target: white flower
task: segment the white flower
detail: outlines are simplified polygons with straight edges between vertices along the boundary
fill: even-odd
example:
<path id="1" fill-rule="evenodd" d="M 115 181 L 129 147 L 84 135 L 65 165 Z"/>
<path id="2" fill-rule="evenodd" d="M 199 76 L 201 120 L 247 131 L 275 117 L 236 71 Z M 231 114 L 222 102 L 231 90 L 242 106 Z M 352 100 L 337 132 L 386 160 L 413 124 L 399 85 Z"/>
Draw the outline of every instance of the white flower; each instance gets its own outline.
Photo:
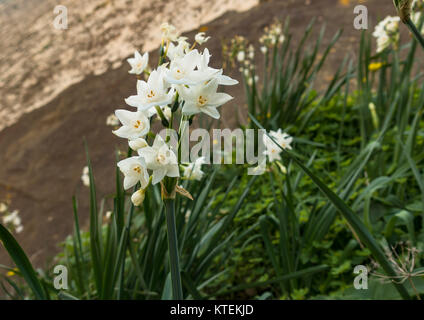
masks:
<path id="1" fill-rule="evenodd" d="M 201 157 L 197 159 L 196 158 L 195 162 L 191 163 L 186 167 L 184 167 L 184 175 L 183 175 L 186 179 L 195 180 L 201 180 L 204 174 L 204 173 L 201 169 L 201 167 L 206 161 L 205 157 Z"/>
<path id="2" fill-rule="evenodd" d="M 199 70 L 196 70 L 196 66 L 200 63 L 201 55 L 196 49 L 189 52 L 182 57 L 177 57 L 172 60 L 171 61 L 169 68 L 165 70 L 164 76 L 165 80 L 172 84 L 176 84 L 193 85 L 203 81 L 209 80 L 211 76 L 209 73 L 206 73 Z"/>
<path id="3" fill-rule="evenodd" d="M 145 198 L 145 194 L 146 190 L 144 189 L 140 189 L 138 190 L 132 194 L 131 199 L 131 200 L 135 207 L 136 206 L 140 206 L 143 202 Z"/>
<path id="4" fill-rule="evenodd" d="M 167 120 L 170 120 L 172 114 L 172 110 L 169 106 L 165 106 L 161 108 L 163 109 L 162 110 L 164 115 Z"/>
<path id="5" fill-rule="evenodd" d="M 245 52 L 243 51 L 239 51 L 237 55 L 237 59 L 240 63 L 241 62 L 245 60 Z"/>
<path id="6" fill-rule="evenodd" d="M 218 79 L 218 85 L 233 85 L 238 84 L 238 81 L 228 76 L 222 74 L 224 70 L 220 69 L 216 69 L 209 67 L 209 64 L 211 55 L 208 50 L 209 49 L 205 48 L 197 66 L 198 70 L 206 76 L 204 77 L 210 78 L 207 80 L 214 78 Z"/>
<path id="7" fill-rule="evenodd" d="M 225 93 L 217 93 L 218 81 L 217 79 L 213 79 L 206 84 L 201 84 L 194 86 L 188 88 L 184 86 L 180 86 L 178 90 L 180 95 L 185 102 L 182 111 L 184 115 L 193 115 L 202 112 L 216 119 L 220 119 L 220 114 L 216 108 L 224 104 L 233 98 L 229 95 Z"/>
<path id="8" fill-rule="evenodd" d="M 119 124 L 119 119 L 114 115 L 116 114 L 111 114 L 107 117 L 106 121 L 106 125 L 111 126 L 118 126 Z"/>
<path id="9" fill-rule="evenodd" d="M 138 150 L 139 155 L 145 159 L 146 163 L 148 169 L 153 171 L 152 176 L 152 184 L 156 184 L 162 180 L 165 176 L 172 177 L 179 177 L 179 171 L 178 162 L 175 153 L 173 152 L 159 135 L 157 135 L 155 141 L 151 147 L 148 146 Z"/>
<path id="10" fill-rule="evenodd" d="M 7 212 L 5 211 L 9 208 L 8 207 L 5 203 L 0 203 L 0 213 L 2 213 Z"/>
<path id="11" fill-rule="evenodd" d="M 161 66 L 156 70 L 152 71 L 147 81 L 139 80 L 137 82 L 137 95 L 131 96 L 124 100 L 129 106 L 137 107 L 139 111 L 146 111 L 155 106 L 163 106 L 168 104 L 172 102 L 174 91 L 171 89 L 168 93 L 167 91 L 168 87 L 165 83 L 163 76 L 164 71 L 165 67 Z"/>
<path id="12" fill-rule="evenodd" d="M 171 60 L 184 57 L 185 54 L 189 52 L 190 46 L 190 45 L 187 41 L 187 37 L 179 37 L 177 40 L 178 44 L 176 47 L 171 41 L 169 44 L 166 50 L 167 50 L 167 55 L 170 60 Z"/>
<path id="13" fill-rule="evenodd" d="M 205 36 L 205 32 L 200 32 L 195 35 L 195 41 L 200 45 L 201 45 L 207 42 L 210 38 L 210 36 L 206 37 Z"/>
<path id="14" fill-rule="evenodd" d="M 255 54 L 253 45 L 249 45 L 248 50 L 248 56 L 250 60 L 253 60 L 254 58 L 254 54 Z"/>
<path id="15" fill-rule="evenodd" d="M 112 132 L 119 137 L 124 138 L 131 140 L 146 136 L 146 135 L 150 130 L 150 122 L 148 117 L 145 112 L 141 111 L 133 112 L 125 110 L 116 110 L 115 113 L 117 117 L 123 125 L 118 129 Z"/>
<path id="16" fill-rule="evenodd" d="M 3 224 L 8 225 L 12 225 L 14 229 L 17 233 L 20 233 L 23 229 L 23 227 L 21 223 L 21 219 L 18 214 L 19 214 L 19 211 L 18 210 L 14 210 L 14 211 L 3 217 Z"/>
<path id="17" fill-rule="evenodd" d="M 248 85 L 251 86 L 252 86 L 255 81 L 256 84 L 259 79 L 259 78 L 257 75 L 253 77 L 249 77 L 247 81 Z"/>
<path id="18" fill-rule="evenodd" d="M 131 149 L 135 151 L 137 151 L 142 148 L 149 146 L 144 138 L 136 138 L 138 139 L 131 140 L 128 142 Z"/>
<path id="19" fill-rule="evenodd" d="M 135 51 L 134 56 L 135 57 L 127 59 L 128 63 L 129 63 L 132 69 L 128 72 L 131 74 L 136 74 L 138 75 L 142 73 L 146 68 L 148 64 L 149 58 L 148 52 L 146 52 L 142 57 L 141 54 L 137 51 Z"/>
<path id="20" fill-rule="evenodd" d="M 280 152 L 282 152 L 281 148 L 291 150 L 292 148 L 290 145 L 293 138 L 287 134 L 282 132 L 279 128 L 278 131 L 270 131 L 269 135 L 277 142 L 277 144 L 269 137 L 266 135 L 263 136 L 263 141 L 265 145 L 266 149 L 263 153 L 268 156 L 270 162 L 277 160 L 281 160 Z"/>
<path id="21" fill-rule="evenodd" d="M 165 41 L 175 41 L 178 39 L 178 35 L 179 35 L 175 27 L 172 25 L 168 23 L 162 23 L 160 27 L 160 28 L 162 35 L 162 40 Z"/>
<path id="22" fill-rule="evenodd" d="M 85 166 L 83 169 L 82 175 L 81 178 L 82 181 L 84 186 L 89 187 L 90 185 L 89 170 L 88 166 Z"/>
<path id="23" fill-rule="evenodd" d="M 283 43 L 285 40 L 285 36 L 283 35 L 281 35 L 278 40 L 279 43 Z"/>
<path id="24" fill-rule="evenodd" d="M 105 214 L 105 218 L 106 220 L 110 220 L 110 219 L 112 216 L 112 211 L 107 211 Z"/>
<path id="25" fill-rule="evenodd" d="M 124 175 L 124 189 L 126 190 L 136 185 L 139 181 L 142 189 L 144 189 L 148 185 L 149 177 L 145 160 L 140 156 L 135 156 L 122 160 L 117 164 L 119 168 Z"/>
<path id="26" fill-rule="evenodd" d="M 263 54 L 266 54 L 268 50 L 269 49 L 265 46 L 261 46 L 260 49 Z"/>
<path id="27" fill-rule="evenodd" d="M 377 54 L 383 51 L 387 48 L 392 44 L 396 47 L 399 40 L 399 27 L 400 17 L 395 17 L 388 16 L 376 25 L 373 35 L 377 40 Z"/>

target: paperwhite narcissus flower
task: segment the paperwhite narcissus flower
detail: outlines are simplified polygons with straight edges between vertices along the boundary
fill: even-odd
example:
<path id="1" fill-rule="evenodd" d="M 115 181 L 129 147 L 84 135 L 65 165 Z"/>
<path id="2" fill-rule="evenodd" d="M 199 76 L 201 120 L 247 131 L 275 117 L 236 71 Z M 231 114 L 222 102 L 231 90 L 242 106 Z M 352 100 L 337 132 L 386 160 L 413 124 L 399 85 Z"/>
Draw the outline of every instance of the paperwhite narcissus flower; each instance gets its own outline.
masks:
<path id="1" fill-rule="evenodd" d="M 185 56 L 181 57 L 174 58 L 171 62 L 169 68 L 165 70 L 164 75 L 165 80 L 172 84 L 176 84 L 193 85 L 203 81 L 209 80 L 211 76 L 208 74 L 199 70 L 196 70 L 196 66 L 200 63 L 201 56 L 197 49 L 188 52 Z"/>
<path id="2" fill-rule="evenodd" d="M 192 180 L 201 180 L 204 174 L 204 173 L 201 169 L 201 167 L 206 161 L 205 157 L 201 157 L 197 159 L 196 158 L 195 162 L 191 163 L 186 167 L 184 167 L 184 178 Z"/>
<path id="3" fill-rule="evenodd" d="M 162 180 L 165 176 L 172 177 L 179 177 L 179 170 L 177 158 L 174 152 L 173 152 L 159 135 L 157 135 L 153 144 L 151 147 L 148 146 L 138 150 L 138 154 L 145 159 L 145 162 L 148 169 L 153 171 L 152 176 L 152 184 L 156 184 Z"/>
<path id="4" fill-rule="evenodd" d="M 383 51 L 388 48 L 392 43 L 396 48 L 399 40 L 399 27 L 400 17 L 395 17 L 388 16 L 378 24 L 375 28 L 373 35 L 377 40 L 377 54 Z"/>
<path id="5" fill-rule="evenodd" d="M 139 75 L 145 70 L 148 64 L 149 58 L 148 52 L 146 52 L 143 56 L 137 51 L 135 51 L 134 56 L 135 57 L 131 58 L 127 59 L 127 60 L 131 67 L 132 68 L 129 72 L 130 74 L 134 74 Z"/>
<path id="6" fill-rule="evenodd" d="M 188 87 L 184 86 L 180 86 L 178 89 L 179 94 L 185 102 L 181 112 L 185 115 L 193 115 L 202 112 L 216 119 L 220 119 L 220 114 L 216 108 L 224 104 L 234 98 L 229 95 L 225 93 L 217 93 L 218 83 L 218 79 L 214 79 L 205 84 L 201 84 L 194 86 Z"/>
<path id="7" fill-rule="evenodd" d="M 205 36 L 205 32 L 200 32 L 195 35 L 195 41 L 200 45 L 201 45 L 207 42 L 210 38 L 210 36 L 206 37 Z"/>
<path id="8" fill-rule="evenodd" d="M 89 170 L 88 166 L 85 166 L 83 169 L 82 175 L 81 178 L 82 181 L 84 186 L 89 187 L 90 185 Z"/>
<path id="9" fill-rule="evenodd" d="M 168 23 L 162 23 L 160 27 L 160 28 L 162 35 L 162 40 L 165 41 L 175 41 L 178 39 L 178 35 L 179 35 L 175 27 L 172 25 Z"/>
<path id="10" fill-rule="evenodd" d="M 6 211 L 8 208 L 8 206 L 4 203 L 0 203 L 0 213 L 6 212 Z"/>
<path id="11" fill-rule="evenodd" d="M 134 206 L 139 206 L 143 203 L 145 198 L 145 194 L 146 190 L 144 189 L 140 189 L 138 190 L 132 194 L 131 198 L 132 204 L 133 202 Z"/>
<path id="12" fill-rule="evenodd" d="M 238 84 L 238 81 L 228 76 L 222 74 L 224 70 L 220 69 L 211 68 L 209 65 L 211 54 L 210 54 L 208 49 L 206 47 L 205 49 L 199 60 L 197 67 L 200 72 L 210 79 L 215 78 L 218 80 L 218 85 L 234 85 Z"/>
<path id="13" fill-rule="evenodd" d="M 106 121 L 106 125 L 111 126 L 118 126 L 119 124 L 119 119 L 114 115 L 116 114 L 111 114 L 107 117 Z"/>
<path id="14" fill-rule="evenodd" d="M 136 138 L 138 139 L 131 140 L 128 142 L 131 149 L 135 151 L 137 151 L 142 148 L 149 146 L 144 138 Z"/>
<path id="15" fill-rule="evenodd" d="M 269 137 L 266 135 L 263 136 L 263 141 L 265 145 L 266 149 L 263 153 L 268 156 L 270 162 L 277 160 L 281 160 L 280 152 L 282 152 L 281 148 L 291 150 L 292 148 L 290 145 L 293 138 L 288 135 L 287 133 L 283 133 L 280 128 L 278 131 L 270 131 L 269 135 L 277 142 L 277 144 Z"/>
<path id="16" fill-rule="evenodd" d="M 146 163 L 143 157 L 139 156 L 135 156 L 122 160 L 117 164 L 119 168 L 124 175 L 124 189 L 127 190 L 135 185 L 140 181 L 141 188 L 145 188 L 148 184 L 149 180 L 149 175 L 147 169 Z"/>
<path id="17" fill-rule="evenodd" d="M 237 56 L 237 60 L 240 62 L 243 62 L 245 59 L 245 52 L 243 51 L 239 51 L 241 52 L 238 52 Z"/>
<path id="18" fill-rule="evenodd" d="M 119 137 L 124 138 L 131 140 L 136 139 L 141 137 L 145 137 L 150 130 L 150 122 L 145 112 L 141 111 L 133 112 L 125 110 L 116 110 L 115 114 L 122 124 L 120 128 L 112 132 Z"/>
<path id="19" fill-rule="evenodd" d="M 19 214 L 19 211 L 18 210 L 14 210 L 14 211 L 6 215 L 2 218 L 2 223 L 5 225 L 12 225 L 14 229 L 17 233 L 20 233 L 23 229 L 23 227 L 21 223 L 21 219 L 18 214 Z"/>
<path id="20" fill-rule="evenodd" d="M 167 120 L 170 120 L 172 113 L 172 109 L 170 107 L 166 106 L 162 107 L 162 110 L 164 115 Z"/>
<path id="21" fill-rule="evenodd" d="M 163 66 L 156 70 L 152 71 L 147 81 L 139 80 L 137 82 L 137 95 L 131 96 L 124 100 L 129 106 L 137 107 L 139 111 L 146 111 L 153 107 L 158 106 L 163 106 L 171 103 L 173 98 L 174 91 L 172 89 L 167 91 L 168 87 L 165 83 L 163 76 L 164 71 L 165 67 Z"/>
<path id="22" fill-rule="evenodd" d="M 178 44 L 176 47 L 171 41 L 169 44 L 167 50 L 166 48 L 168 58 L 171 60 L 184 57 L 185 54 L 189 52 L 190 46 L 190 45 L 187 41 L 187 37 L 179 37 L 177 40 Z"/>

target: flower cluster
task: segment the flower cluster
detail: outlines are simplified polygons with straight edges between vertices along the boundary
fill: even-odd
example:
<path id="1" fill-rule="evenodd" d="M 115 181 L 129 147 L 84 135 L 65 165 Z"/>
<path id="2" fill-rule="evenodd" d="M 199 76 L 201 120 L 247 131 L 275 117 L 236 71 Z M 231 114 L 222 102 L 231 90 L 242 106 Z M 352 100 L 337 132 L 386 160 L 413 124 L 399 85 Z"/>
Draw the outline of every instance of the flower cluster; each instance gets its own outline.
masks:
<path id="1" fill-rule="evenodd" d="M 264 152 L 265 155 L 268 156 L 269 161 L 272 162 L 276 160 L 281 160 L 280 152 L 282 152 L 281 148 L 290 150 L 292 149 L 291 145 L 293 138 L 286 133 L 282 132 L 279 128 L 278 131 L 270 131 L 269 134 L 278 144 L 278 145 L 269 137 L 266 135 L 263 136 L 263 141 L 266 149 Z"/>
<path id="2" fill-rule="evenodd" d="M 261 44 L 261 52 L 265 54 L 268 52 L 268 49 L 272 48 L 279 44 L 283 43 L 285 40 L 285 36 L 284 36 L 281 22 L 277 21 L 270 26 L 265 27 L 264 32 L 264 34 L 260 37 L 259 41 Z"/>
<path id="3" fill-rule="evenodd" d="M 21 222 L 21 218 L 19 216 L 19 211 L 15 210 L 11 212 L 9 210 L 9 206 L 5 203 L 0 203 L 0 215 L 2 215 L 2 224 L 3 224 L 7 227 L 13 230 L 17 233 L 19 233 L 23 231 L 23 227 Z"/>
<path id="4" fill-rule="evenodd" d="M 399 26 L 400 18 L 398 17 L 387 16 L 384 20 L 380 21 L 378 25 L 375 28 L 373 35 L 376 39 L 377 43 L 377 53 L 381 53 L 387 48 L 391 46 L 395 49 L 397 49 L 399 41 L 400 36 L 399 31 Z"/>
<path id="5" fill-rule="evenodd" d="M 158 117 L 165 128 L 172 129 L 175 116 L 180 116 L 180 120 L 187 120 L 191 122 L 195 115 L 203 113 L 215 119 L 220 119 L 220 114 L 217 108 L 232 99 L 229 94 L 217 92 L 219 85 L 234 85 L 239 82 L 223 74 L 223 70 L 213 68 L 209 66 L 211 55 L 206 47 L 202 52 L 195 48 L 196 44 L 201 45 L 209 40 L 202 31 L 195 36 L 195 43 L 191 46 L 186 37 L 179 36 L 178 31 L 171 25 L 166 23 L 161 25 L 162 39 L 161 52 L 158 66 L 153 71 L 146 71 L 149 67 L 149 57 L 147 53 L 143 55 L 136 52 L 133 58 L 127 59 L 132 68 L 130 72 L 138 75 L 136 88 L 137 93 L 124 100 L 129 106 L 134 107 L 136 111 L 116 110 L 115 114 L 122 126 L 112 132 L 117 136 L 128 140 L 129 147 L 137 152 L 137 156 L 130 157 L 119 162 L 118 167 L 124 175 L 124 189 L 128 189 L 140 184 L 140 189 L 133 194 L 131 198 L 134 205 L 139 205 L 143 202 L 146 189 L 151 184 L 163 183 L 166 178 L 177 179 L 181 176 L 179 159 L 174 149 L 169 146 L 169 135 L 165 138 L 151 132 L 151 121 L 154 116 Z M 200 179 L 203 175 L 201 167 L 205 159 L 200 159 L 184 168 L 184 178 Z M 140 79 L 141 73 L 145 73 L 145 80 Z M 149 144 L 149 138 L 154 138 L 153 144 Z"/>

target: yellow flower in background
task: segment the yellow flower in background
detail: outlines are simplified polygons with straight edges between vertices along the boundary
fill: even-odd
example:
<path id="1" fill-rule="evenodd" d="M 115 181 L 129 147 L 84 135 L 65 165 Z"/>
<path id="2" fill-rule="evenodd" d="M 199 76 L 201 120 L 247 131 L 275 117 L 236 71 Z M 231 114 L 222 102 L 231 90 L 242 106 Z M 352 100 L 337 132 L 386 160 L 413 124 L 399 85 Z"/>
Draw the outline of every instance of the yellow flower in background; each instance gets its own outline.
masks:
<path id="1" fill-rule="evenodd" d="M 381 62 L 377 62 L 375 63 L 370 63 L 368 67 L 369 71 L 373 72 L 379 70 L 383 65 L 383 63 Z"/>

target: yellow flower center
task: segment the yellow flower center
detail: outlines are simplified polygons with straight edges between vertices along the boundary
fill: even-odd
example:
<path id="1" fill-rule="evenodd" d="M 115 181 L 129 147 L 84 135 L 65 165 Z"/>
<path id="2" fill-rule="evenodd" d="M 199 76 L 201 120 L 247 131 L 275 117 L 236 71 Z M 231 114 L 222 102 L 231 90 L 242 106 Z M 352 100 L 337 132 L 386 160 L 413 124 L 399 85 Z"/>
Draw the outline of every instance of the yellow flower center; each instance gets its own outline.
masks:
<path id="1" fill-rule="evenodd" d="M 134 128 L 138 129 L 142 129 L 143 125 L 141 121 L 139 120 L 137 120 L 134 125 Z"/>
<path id="2" fill-rule="evenodd" d="M 198 105 L 200 106 L 204 106 L 206 104 L 207 100 L 206 98 L 200 95 L 198 98 Z"/>
<path id="3" fill-rule="evenodd" d="M 147 95 L 148 98 L 152 98 L 156 95 L 155 94 L 153 90 L 150 90 L 150 91 Z"/>
<path id="4" fill-rule="evenodd" d="M 141 170 L 140 166 L 137 166 L 132 169 L 139 174 L 141 174 Z"/>

